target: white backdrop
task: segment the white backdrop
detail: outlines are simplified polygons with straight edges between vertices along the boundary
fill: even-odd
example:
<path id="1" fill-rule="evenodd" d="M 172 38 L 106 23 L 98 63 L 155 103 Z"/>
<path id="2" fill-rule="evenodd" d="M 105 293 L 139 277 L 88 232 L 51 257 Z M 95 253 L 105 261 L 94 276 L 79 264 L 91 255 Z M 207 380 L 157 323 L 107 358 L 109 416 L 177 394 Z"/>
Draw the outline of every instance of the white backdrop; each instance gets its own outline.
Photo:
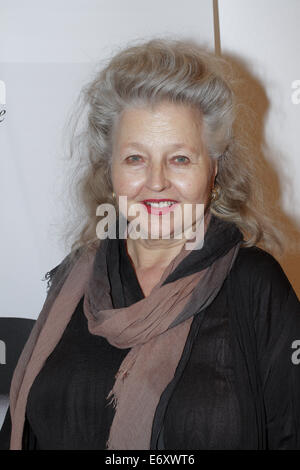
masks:
<path id="1" fill-rule="evenodd" d="M 62 130 L 69 111 L 81 88 L 85 84 L 98 61 L 104 59 L 120 47 L 135 39 L 174 35 L 194 38 L 213 48 L 213 21 L 211 0 L 188 0 L 184 3 L 172 0 L 159 1 L 119 0 L 50 0 L 0 0 L 0 79 L 6 83 L 6 117 L 1 124 L 1 203 L 2 225 L 1 237 L 2 249 L 1 275 L 2 297 L 0 316 L 37 318 L 45 298 L 46 282 L 41 281 L 45 273 L 59 263 L 68 250 L 58 243 L 59 223 L 63 218 L 63 208 L 59 201 L 63 157 Z"/>
<path id="2" fill-rule="evenodd" d="M 249 72 L 245 77 L 248 83 L 245 92 L 248 96 L 248 103 L 253 105 L 257 113 L 258 125 L 265 127 L 265 134 L 257 137 L 264 145 L 264 152 L 258 156 L 265 161 L 265 181 L 273 190 L 275 202 L 282 208 L 280 220 L 286 231 L 295 235 L 299 245 L 300 213 L 300 154 L 299 150 L 300 118 L 300 0 L 219 0 L 220 33 L 222 54 L 247 68 Z M 283 257 L 277 257 L 300 298 L 300 248 L 298 244 L 298 250 Z"/>
<path id="3" fill-rule="evenodd" d="M 213 0 L 188 0 L 184 3 L 176 0 L 129 0 L 125 2 L 121 0 L 51 0 L 0 0 L 0 78 L 6 85 L 6 116 L 0 124 L 1 154 L 1 208 L 2 220 L 1 243 L 1 316 L 37 318 L 45 298 L 46 282 L 41 281 L 46 271 L 57 265 L 68 251 L 59 242 L 60 224 L 64 217 L 59 197 L 62 192 L 63 158 L 62 131 L 71 107 L 81 88 L 87 81 L 97 62 L 107 57 L 120 47 L 135 39 L 165 36 L 189 37 L 213 48 Z M 275 149 L 274 160 L 270 163 L 282 186 L 283 209 L 299 221 L 300 215 L 299 203 L 300 165 L 297 146 L 300 106 L 292 103 L 292 81 L 300 79 L 299 60 L 300 34 L 298 28 L 300 16 L 300 1 L 266 0 L 221 0 L 219 4 L 222 53 L 244 62 L 264 88 L 269 105 L 264 117 L 266 125 L 266 137 Z M 299 263 L 294 256 L 281 261 L 299 295 Z M 261 106 L 258 95 L 256 104 L 259 111 Z"/>

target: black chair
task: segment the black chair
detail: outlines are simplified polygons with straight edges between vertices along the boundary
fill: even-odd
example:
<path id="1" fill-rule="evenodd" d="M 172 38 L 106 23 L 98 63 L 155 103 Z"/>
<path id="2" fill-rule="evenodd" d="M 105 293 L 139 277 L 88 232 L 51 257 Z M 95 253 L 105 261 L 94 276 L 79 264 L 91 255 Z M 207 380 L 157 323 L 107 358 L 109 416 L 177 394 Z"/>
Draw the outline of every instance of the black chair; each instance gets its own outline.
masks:
<path id="1" fill-rule="evenodd" d="M 9 393 L 12 376 L 18 360 L 35 322 L 35 320 L 26 318 L 4 317 L 0 318 L 0 395 L 8 395 Z"/>

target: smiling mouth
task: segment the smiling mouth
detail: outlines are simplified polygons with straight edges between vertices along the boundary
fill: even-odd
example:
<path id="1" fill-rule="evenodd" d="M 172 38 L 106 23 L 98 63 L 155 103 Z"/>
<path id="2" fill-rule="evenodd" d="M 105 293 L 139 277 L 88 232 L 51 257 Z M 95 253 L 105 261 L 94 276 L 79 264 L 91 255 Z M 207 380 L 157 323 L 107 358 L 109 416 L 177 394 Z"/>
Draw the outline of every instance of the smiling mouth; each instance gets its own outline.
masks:
<path id="1" fill-rule="evenodd" d="M 161 216 L 166 214 L 169 212 L 174 211 L 176 206 L 179 204 L 177 201 L 173 201 L 169 200 L 157 202 L 148 200 L 144 201 L 142 201 L 147 210 L 148 214 L 158 215 Z"/>
<path id="2" fill-rule="evenodd" d="M 144 204 L 148 206 L 153 207 L 160 208 L 169 207 L 175 204 L 177 204 L 177 201 L 167 201 L 157 202 L 143 201 Z"/>
<path id="3" fill-rule="evenodd" d="M 171 199 L 169 201 L 168 199 L 166 200 L 157 201 L 149 199 L 147 199 L 141 202 L 144 202 L 142 203 L 149 207 L 155 207 L 159 209 L 159 208 L 170 207 L 174 205 L 174 204 L 178 204 L 178 201 L 175 201 Z"/>

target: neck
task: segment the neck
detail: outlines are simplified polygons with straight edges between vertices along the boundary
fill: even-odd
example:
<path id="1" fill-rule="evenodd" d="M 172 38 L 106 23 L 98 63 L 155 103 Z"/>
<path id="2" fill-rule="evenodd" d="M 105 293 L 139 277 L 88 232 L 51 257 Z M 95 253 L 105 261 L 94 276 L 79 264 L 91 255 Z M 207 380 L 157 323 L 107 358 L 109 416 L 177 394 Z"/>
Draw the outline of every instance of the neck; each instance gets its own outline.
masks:
<path id="1" fill-rule="evenodd" d="M 169 265 L 172 260 L 179 254 L 186 242 L 191 241 L 184 237 L 181 239 L 143 239 L 141 238 L 136 240 L 129 238 L 125 239 L 128 254 L 132 261 L 136 269 L 143 270 L 155 268 L 162 269 Z M 207 211 L 204 216 L 204 232 L 206 231 L 209 220 L 209 211 Z"/>

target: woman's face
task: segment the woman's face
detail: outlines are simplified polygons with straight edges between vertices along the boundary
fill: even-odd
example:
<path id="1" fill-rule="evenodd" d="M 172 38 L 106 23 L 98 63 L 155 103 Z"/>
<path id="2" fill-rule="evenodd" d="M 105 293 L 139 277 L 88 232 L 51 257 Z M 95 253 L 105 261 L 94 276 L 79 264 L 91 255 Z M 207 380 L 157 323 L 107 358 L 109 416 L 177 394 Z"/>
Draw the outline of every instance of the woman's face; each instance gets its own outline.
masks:
<path id="1" fill-rule="evenodd" d="M 149 107 L 141 107 L 126 109 L 121 115 L 114 129 L 113 138 L 112 165 L 112 184 L 118 202 L 120 196 L 127 196 L 127 213 L 119 206 L 120 212 L 130 221 L 138 216 L 141 220 L 139 231 L 150 234 L 150 230 L 159 230 L 159 237 L 170 238 L 177 233 L 183 233 L 183 225 L 184 203 L 193 204 L 192 218 L 190 226 L 194 226 L 197 219 L 195 204 L 204 204 L 205 211 L 209 203 L 210 193 L 217 170 L 217 164 L 208 155 L 202 139 L 202 129 L 200 113 L 195 109 L 186 105 L 161 102 L 153 110 Z M 177 201 L 176 205 L 162 209 L 163 215 L 154 206 L 145 205 L 144 200 L 168 200 Z M 140 213 L 129 216 L 128 211 L 133 204 L 139 204 Z"/>

